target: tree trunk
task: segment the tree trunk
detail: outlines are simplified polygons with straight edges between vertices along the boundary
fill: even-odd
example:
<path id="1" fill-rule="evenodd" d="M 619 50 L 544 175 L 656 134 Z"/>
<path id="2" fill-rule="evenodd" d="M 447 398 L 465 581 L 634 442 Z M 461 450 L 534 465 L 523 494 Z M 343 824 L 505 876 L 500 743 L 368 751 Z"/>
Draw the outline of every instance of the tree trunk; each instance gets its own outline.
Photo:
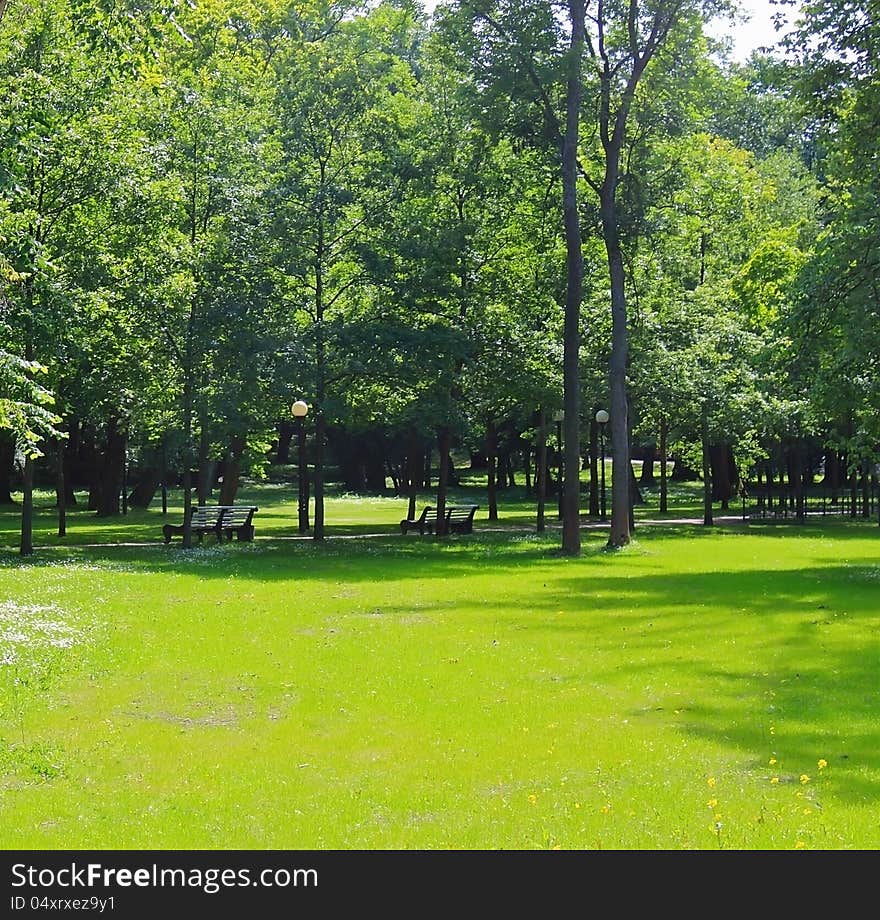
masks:
<path id="1" fill-rule="evenodd" d="M 657 452 L 655 444 L 648 444 L 643 447 L 643 460 L 641 472 L 639 479 L 641 486 L 653 486 L 656 481 L 654 470 L 654 465 Z"/>
<path id="2" fill-rule="evenodd" d="M 850 516 L 854 518 L 857 516 L 858 508 L 858 487 L 857 470 L 856 466 L 853 466 L 850 476 Z"/>
<path id="3" fill-rule="evenodd" d="M 207 419 L 203 417 L 200 421 L 200 430 L 198 456 L 198 470 L 196 486 L 197 500 L 197 505 L 201 507 L 206 505 L 213 492 L 214 479 L 217 469 L 217 461 L 210 458 L 210 438 Z"/>
<path id="4" fill-rule="evenodd" d="M 58 536 L 62 537 L 66 536 L 66 512 L 67 508 L 66 497 L 65 470 L 65 458 L 64 441 L 58 441 L 56 448 L 55 456 L 56 474 L 56 504 L 58 515 Z"/>
<path id="5" fill-rule="evenodd" d="M 508 450 L 504 455 L 504 467 L 506 471 L 507 479 L 507 487 L 512 488 L 516 487 L 515 471 L 513 461 L 512 450 Z"/>
<path id="6" fill-rule="evenodd" d="M 416 513 L 417 495 L 422 481 L 423 457 L 424 452 L 422 440 L 414 429 L 410 434 L 408 441 L 407 456 L 407 475 L 408 507 L 407 516 L 410 520 L 415 519 Z"/>
<path id="7" fill-rule="evenodd" d="M 660 496 L 659 511 L 665 514 L 668 510 L 668 476 L 667 472 L 668 450 L 668 423 L 665 415 L 660 422 L 660 439 L 659 448 L 660 470 Z"/>
<path id="8" fill-rule="evenodd" d="M 232 438 L 225 457 L 223 480 L 219 495 L 218 504 L 223 505 L 234 505 L 240 483 L 241 465 L 242 457 L 247 444 L 247 435 L 236 434 Z"/>
<path id="9" fill-rule="evenodd" d="M 728 466 L 728 454 L 727 445 L 723 443 L 719 444 L 710 444 L 710 457 L 712 485 L 712 499 L 721 503 L 722 510 L 726 510 L 732 493 L 730 482 L 730 474 Z"/>
<path id="10" fill-rule="evenodd" d="M 580 115 L 582 95 L 582 56 L 585 43 L 585 0 L 569 0 L 571 32 L 566 91 L 566 118 L 562 154 L 563 217 L 566 251 L 566 295 L 564 319 L 563 374 L 564 394 L 565 455 L 564 460 L 565 476 L 562 499 L 563 524 L 561 549 L 565 555 L 578 556 L 581 550 L 579 501 L 580 406 L 580 315 L 583 292 L 583 258 L 577 189 L 578 177 L 578 150 Z"/>
<path id="11" fill-rule="evenodd" d="M 488 520 L 493 521 L 498 521 L 496 479 L 497 457 L 497 434 L 494 422 L 490 419 L 487 423 L 485 448 L 488 462 L 487 469 L 487 484 Z"/>
<path id="12" fill-rule="evenodd" d="M 702 410 L 701 425 L 703 492 L 704 500 L 704 526 L 712 526 L 714 522 L 713 517 L 712 497 L 711 448 L 709 437 L 708 414 L 707 408 L 704 406 Z"/>
<path id="13" fill-rule="evenodd" d="M 790 449 L 791 460 L 790 473 L 790 486 L 794 495 L 796 521 L 803 524 L 806 520 L 802 467 L 803 457 L 801 444 L 795 443 Z"/>
<path id="14" fill-rule="evenodd" d="M 841 485 L 841 469 L 838 450 L 827 448 L 825 455 L 825 462 L 824 475 L 822 481 L 823 488 L 830 490 L 832 500 L 836 500 L 838 496 Z"/>
<path id="15" fill-rule="evenodd" d="M 182 483 L 184 512 L 182 542 L 183 548 L 190 548 L 192 544 L 192 536 L 190 515 L 192 510 L 192 437 L 193 403 L 192 358 L 192 337 L 190 334 L 185 368 L 183 400 L 183 441 L 182 458 L 183 464 Z"/>
<path id="16" fill-rule="evenodd" d="M 134 508 L 147 509 L 150 505 L 162 481 L 162 473 L 158 468 L 151 466 L 141 470 L 134 486 L 129 493 L 127 500 L 129 505 Z"/>
<path id="17" fill-rule="evenodd" d="M 296 429 L 295 424 L 289 421 L 281 421 L 278 426 L 278 440 L 276 450 L 275 460 L 276 464 L 288 464 L 290 461 L 290 448 Z"/>
<path id="18" fill-rule="evenodd" d="M 536 470 L 537 504 L 537 520 L 536 529 L 540 533 L 545 531 L 545 506 L 547 490 L 547 423 L 545 410 L 541 408 L 538 415 Z"/>
<path id="19" fill-rule="evenodd" d="M 75 491 L 77 469 L 76 462 L 80 447 L 81 435 L 81 429 L 80 422 L 73 417 L 67 424 L 68 437 L 64 443 L 64 455 L 65 501 L 68 508 L 72 508 L 77 506 Z"/>
<path id="20" fill-rule="evenodd" d="M 701 478 L 700 474 L 683 462 L 679 457 L 674 457 L 673 469 L 669 479 L 674 482 L 695 482 Z"/>
<path id="21" fill-rule="evenodd" d="M 439 471 L 437 500 L 436 504 L 437 514 L 436 532 L 438 536 L 446 536 L 446 530 L 445 515 L 450 466 L 451 430 L 445 426 L 440 431 L 438 440 L 439 448 L 439 460 L 440 466 Z"/>
<path id="22" fill-rule="evenodd" d="M 34 551 L 33 538 L 33 485 L 34 463 L 33 459 L 27 458 L 24 464 L 22 479 L 23 499 L 22 504 L 20 550 L 20 555 L 25 556 L 33 555 Z"/>
<path id="23" fill-rule="evenodd" d="M 95 511 L 97 517 L 112 517 L 121 514 L 120 501 L 123 484 L 125 456 L 125 436 L 119 429 L 117 419 L 112 419 L 108 422 L 104 449 L 98 459 L 100 480 Z"/>
<path id="24" fill-rule="evenodd" d="M 589 506 L 588 514 L 595 519 L 600 516 L 599 493 L 599 426 L 595 419 L 595 410 L 591 415 L 589 423 Z"/>
<path id="25" fill-rule="evenodd" d="M 631 505 L 641 505 L 646 504 L 640 488 L 639 483 L 631 463 L 630 462 L 629 470 L 630 468 L 629 487 Z"/>

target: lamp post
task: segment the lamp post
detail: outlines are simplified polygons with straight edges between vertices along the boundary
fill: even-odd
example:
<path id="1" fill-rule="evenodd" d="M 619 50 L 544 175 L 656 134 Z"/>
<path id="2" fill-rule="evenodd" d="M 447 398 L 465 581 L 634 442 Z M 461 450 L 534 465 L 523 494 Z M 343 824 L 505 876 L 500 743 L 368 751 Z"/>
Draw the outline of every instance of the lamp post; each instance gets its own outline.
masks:
<path id="1" fill-rule="evenodd" d="M 557 427 L 558 463 L 558 516 L 560 520 L 563 518 L 563 453 L 562 430 L 562 424 L 564 420 L 564 410 L 561 409 L 554 412 L 553 418 L 556 423 Z"/>
<path id="2" fill-rule="evenodd" d="M 300 534 L 307 534 L 309 529 L 307 469 L 305 459 L 305 436 L 304 419 L 308 412 L 308 404 L 302 400 L 298 400 L 292 404 L 292 413 L 296 421 L 298 444 L 298 528 Z"/>
<path id="3" fill-rule="evenodd" d="M 599 428 L 600 450 L 600 521 L 607 521 L 606 506 L 605 475 L 605 426 L 609 419 L 609 414 L 605 409 L 600 409 L 596 412 L 595 419 Z"/>

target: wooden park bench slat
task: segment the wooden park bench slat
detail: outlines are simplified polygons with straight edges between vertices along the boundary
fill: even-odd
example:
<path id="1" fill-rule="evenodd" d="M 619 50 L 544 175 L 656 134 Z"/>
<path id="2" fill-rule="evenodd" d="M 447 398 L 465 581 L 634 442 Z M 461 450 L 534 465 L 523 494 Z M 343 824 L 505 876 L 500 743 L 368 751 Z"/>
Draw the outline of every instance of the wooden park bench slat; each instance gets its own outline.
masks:
<path id="1" fill-rule="evenodd" d="M 239 541 L 252 541 L 254 537 L 253 515 L 259 510 L 257 506 L 234 505 L 230 506 L 193 506 L 190 511 L 190 521 L 191 533 L 196 536 L 200 543 L 205 533 L 213 533 L 219 543 L 225 538 L 231 540 L 234 534 Z M 165 524 L 163 528 L 164 543 L 170 543 L 173 536 L 184 534 L 184 524 L 175 525 Z"/>

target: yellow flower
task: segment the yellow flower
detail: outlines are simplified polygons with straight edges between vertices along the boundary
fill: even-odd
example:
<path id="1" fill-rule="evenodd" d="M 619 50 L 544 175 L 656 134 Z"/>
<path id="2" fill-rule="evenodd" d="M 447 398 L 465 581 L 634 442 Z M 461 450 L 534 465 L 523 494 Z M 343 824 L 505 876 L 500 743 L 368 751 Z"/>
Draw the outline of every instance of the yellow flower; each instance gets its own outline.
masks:
<path id="1" fill-rule="evenodd" d="M 809 815 L 812 813 L 812 809 L 808 808 L 804 808 L 803 810 L 803 814 L 805 815 Z"/>
<path id="2" fill-rule="evenodd" d="M 709 777 L 707 780 L 707 784 L 710 788 L 714 788 L 716 785 L 716 779 L 713 777 Z"/>
<path id="3" fill-rule="evenodd" d="M 770 779 L 771 784 L 778 784 L 779 782 L 779 776 L 775 776 Z"/>
<path id="4" fill-rule="evenodd" d="M 769 765 L 774 765 L 777 763 L 777 759 L 773 757 L 772 756 L 769 760 Z"/>
<path id="5" fill-rule="evenodd" d="M 601 813 L 606 814 L 610 812 L 611 808 L 610 802 L 609 804 L 606 804 L 600 809 Z"/>
<path id="6" fill-rule="evenodd" d="M 528 797 L 528 801 L 532 804 L 536 804 L 537 800 L 537 795 L 531 793 Z"/>
<path id="7" fill-rule="evenodd" d="M 581 807 L 581 803 L 578 802 L 574 804 L 576 809 L 580 809 Z"/>
<path id="8" fill-rule="evenodd" d="M 801 784 L 805 784 L 809 782 L 810 781 L 810 777 L 806 774 L 801 774 L 800 779 Z"/>
<path id="9" fill-rule="evenodd" d="M 827 761 L 824 759 L 820 759 L 818 762 L 818 768 L 821 770 L 827 767 Z"/>
<path id="10" fill-rule="evenodd" d="M 803 841 L 798 841 L 795 846 L 796 849 L 803 849 L 807 846 L 806 845 Z"/>
<path id="11" fill-rule="evenodd" d="M 707 802 L 707 804 L 710 809 L 714 809 L 717 805 L 718 804 L 717 799 L 713 798 Z"/>

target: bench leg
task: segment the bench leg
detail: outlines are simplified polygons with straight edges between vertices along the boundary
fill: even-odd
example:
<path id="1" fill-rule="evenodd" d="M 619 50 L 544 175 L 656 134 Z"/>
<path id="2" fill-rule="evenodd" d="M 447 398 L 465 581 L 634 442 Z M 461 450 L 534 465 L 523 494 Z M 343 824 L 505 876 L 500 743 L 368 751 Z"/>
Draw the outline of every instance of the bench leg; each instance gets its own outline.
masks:
<path id="1" fill-rule="evenodd" d="M 167 545 L 170 543 L 174 535 L 182 535 L 184 531 L 183 525 L 177 525 L 165 524 L 162 529 L 164 541 Z"/>
<path id="2" fill-rule="evenodd" d="M 252 525 L 243 525 L 237 529 L 237 540 L 245 542 L 253 542 L 256 528 Z"/>

